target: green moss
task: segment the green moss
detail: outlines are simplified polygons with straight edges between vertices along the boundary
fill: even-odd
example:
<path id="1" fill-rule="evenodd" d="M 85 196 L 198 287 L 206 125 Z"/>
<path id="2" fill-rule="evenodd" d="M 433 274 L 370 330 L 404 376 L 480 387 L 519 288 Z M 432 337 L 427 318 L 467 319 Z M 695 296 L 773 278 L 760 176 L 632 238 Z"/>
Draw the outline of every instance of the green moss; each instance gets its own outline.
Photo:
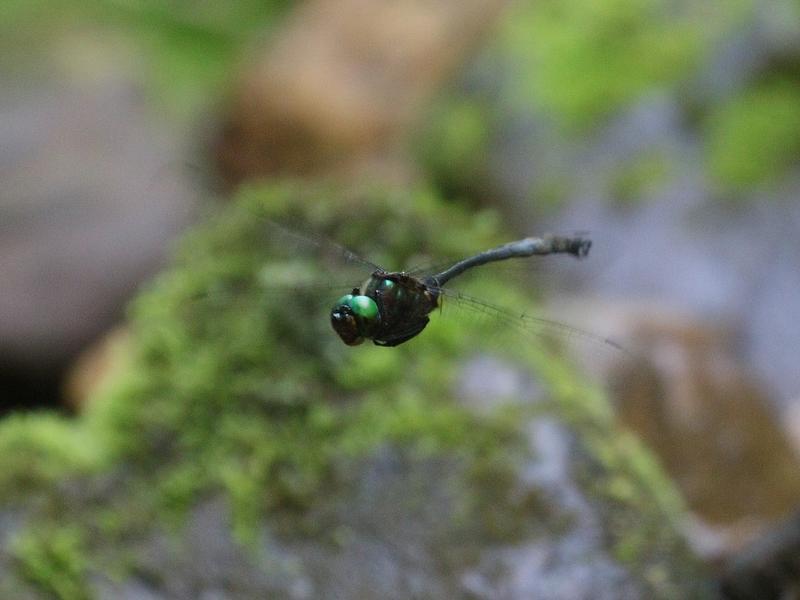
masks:
<path id="1" fill-rule="evenodd" d="M 654 87 L 670 85 L 689 75 L 696 66 L 709 42 L 732 21 L 741 9 L 742 2 L 725 0 L 695 8 L 685 4 L 680 7 L 661 0 L 580 0 L 562 2 L 552 1 L 521 3 L 509 17 L 501 31 L 501 46 L 519 72 L 516 96 L 523 102 L 533 101 L 541 108 L 556 116 L 568 127 L 586 127 L 628 104 L 643 92 Z M 702 18 L 694 10 L 706 11 Z"/>
<path id="2" fill-rule="evenodd" d="M 489 147 L 493 121 L 493 110 L 489 103 L 477 97 L 468 97 L 452 94 L 441 99 L 431 112 L 414 145 L 418 159 L 427 170 L 433 183 L 448 197 L 471 197 L 479 194 L 479 190 L 484 187 L 487 175 Z"/>
<path id="3" fill-rule="evenodd" d="M 717 108 L 709 115 L 706 126 L 708 168 L 713 179 L 725 189 L 745 190 L 777 178 L 800 161 L 800 85 L 795 81 L 783 80 L 751 88 Z"/>
<path id="4" fill-rule="evenodd" d="M 99 463 L 96 442 L 75 422 L 51 414 L 20 414 L 7 417 L 0 422 L 0 497 L 7 502 L 25 499 L 35 492 L 47 489 L 65 478 L 89 472 Z"/>
<path id="5" fill-rule="evenodd" d="M 66 526 L 38 530 L 28 530 L 12 542 L 12 553 L 18 562 L 22 577 L 42 590 L 61 600 L 88 600 L 91 596 L 85 578 L 89 564 L 89 560 L 84 551 L 84 541 L 82 532 L 74 527 Z"/>
<path id="6" fill-rule="evenodd" d="M 492 438 L 475 433 L 492 427 L 449 402 L 448 386 L 452 376 L 447 353 L 462 334 L 453 322 L 398 349 L 346 348 L 328 330 L 326 314 L 329 302 L 365 276 L 362 267 L 358 279 L 332 275 L 339 288 L 327 286 L 335 267 L 290 237 L 271 244 L 262 218 L 283 213 L 283 219 L 328 234 L 351 246 L 373 246 L 376 257 L 416 260 L 424 255 L 463 254 L 495 242 L 488 227 L 470 225 L 468 216 L 438 207 L 426 193 L 406 195 L 401 203 L 383 192 L 369 191 L 344 199 L 334 211 L 329 199 L 337 190 L 286 185 L 247 191 L 240 206 L 187 240 L 178 266 L 160 278 L 134 305 L 132 315 L 137 342 L 133 371 L 98 400 L 88 418 L 94 429 L 106 436 L 111 455 L 158 474 L 153 492 L 170 512 L 191 506 L 198 494 L 223 490 L 230 498 L 239 537 L 254 529 L 258 518 L 274 508 L 305 508 L 335 476 L 336 461 L 367 455 L 386 442 L 408 444 L 430 454 L 448 448 L 473 456 L 488 454 Z M 436 231 L 429 223 L 453 222 L 455 233 Z M 311 280 L 321 284 L 321 291 L 302 287 Z M 300 281 L 300 289 L 289 285 L 293 272 Z M 352 214 L 359 214 L 359 228 L 352 227 Z M 282 284 L 275 290 L 275 275 Z"/>

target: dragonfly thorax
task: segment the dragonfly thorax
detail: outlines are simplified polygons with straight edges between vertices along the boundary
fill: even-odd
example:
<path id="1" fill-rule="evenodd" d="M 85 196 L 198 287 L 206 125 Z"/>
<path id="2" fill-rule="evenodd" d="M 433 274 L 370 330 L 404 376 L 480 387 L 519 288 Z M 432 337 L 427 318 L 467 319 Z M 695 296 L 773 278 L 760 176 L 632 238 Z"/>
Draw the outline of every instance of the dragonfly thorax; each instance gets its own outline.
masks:
<path id="1" fill-rule="evenodd" d="M 375 271 L 365 283 L 363 293 L 357 288 L 337 301 L 331 312 L 331 324 L 344 343 L 351 345 L 358 345 L 366 339 L 372 339 L 376 345 L 395 346 L 412 338 L 422 331 L 429 321 L 427 316 L 437 305 L 438 296 L 435 291 L 419 279 L 401 272 L 389 273 L 382 271 Z"/>

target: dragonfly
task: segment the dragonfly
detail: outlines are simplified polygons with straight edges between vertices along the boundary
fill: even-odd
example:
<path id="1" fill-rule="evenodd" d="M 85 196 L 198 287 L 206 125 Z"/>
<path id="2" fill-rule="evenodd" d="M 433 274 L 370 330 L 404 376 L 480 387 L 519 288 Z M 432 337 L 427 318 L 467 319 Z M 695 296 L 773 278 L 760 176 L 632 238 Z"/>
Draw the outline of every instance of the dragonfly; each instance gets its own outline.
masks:
<path id="1" fill-rule="evenodd" d="M 344 246 L 325 237 L 308 235 L 271 220 L 267 224 L 277 246 L 287 252 L 287 240 L 305 248 L 316 247 L 326 257 L 334 257 L 338 264 L 357 265 L 365 278 L 360 286 L 354 287 L 336 300 L 329 312 L 330 324 L 342 342 L 349 346 L 357 346 L 370 339 L 376 346 L 395 347 L 417 337 L 429 325 L 431 313 L 442 306 L 443 301 L 452 302 L 462 308 L 484 314 L 524 332 L 540 334 L 545 331 L 569 338 L 579 338 L 620 350 L 621 346 L 607 338 L 560 322 L 522 313 L 515 313 L 446 287 L 451 280 L 482 265 L 506 260 L 560 254 L 582 259 L 588 256 L 593 241 L 583 235 L 543 235 L 539 237 L 529 237 L 501 245 L 457 261 L 437 272 L 423 276 L 418 269 L 390 271 L 366 259 Z"/>
<path id="2" fill-rule="evenodd" d="M 447 294 L 446 284 L 452 279 L 473 268 L 493 262 L 517 258 L 555 254 L 568 254 L 580 259 L 587 256 L 591 247 L 591 240 L 580 236 L 566 236 L 546 235 L 541 237 L 529 237 L 490 249 L 459 261 L 440 272 L 422 278 L 405 271 L 387 271 L 380 267 L 376 267 L 362 286 L 339 298 L 334 305 L 330 314 L 331 325 L 342 341 L 349 346 L 359 345 L 370 338 L 377 346 L 393 347 L 409 341 L 422 332 L 430 321 L 429 314 L 439 307 L 442 296 Z"/>

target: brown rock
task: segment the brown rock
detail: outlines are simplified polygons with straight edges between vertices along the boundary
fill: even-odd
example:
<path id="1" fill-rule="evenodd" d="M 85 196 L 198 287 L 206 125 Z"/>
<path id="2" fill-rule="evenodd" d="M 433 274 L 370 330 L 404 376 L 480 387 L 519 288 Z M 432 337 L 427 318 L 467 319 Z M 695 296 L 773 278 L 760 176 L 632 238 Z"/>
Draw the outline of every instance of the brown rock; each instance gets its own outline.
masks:
<path id="1" fill-rule="evenodd" d="M 218 162 L 227 181 L 234 183 L 253 176 L 277 173 L 299 174 L 359 170 L 387 162 L 382 158 L 393 153 L 403 136 L 418 117 L 423 105 L 470 53 L 508 2 L 504 0 L 467 0 L 374 2 L 369 0 L 318 0 L 302 4 L 275 40 L 250 63 L 232 95 L 229 115 L 217 147 Z"/>
<path id="2" fill-rule="evenodd" d="M 80 354 L 68 370 L 63 383 L 63 395 L 65 404 L 74 411 L 79 412 L 94 393 L 98 391 L 107 380 L 117 371 L 124 360 L 130 343 L 130 334 L 127 328 L 123 326 L 119 326 L 112 329 L 103 337 Z"/>
<path id="3" fill-rule="evenodd" d="M 618 338 L 636 358 L 630 360 L 620 354 L 616 366 L 610 360 L 603 364 L 599 375 L 611 381 L 620 418 L 656 452 L 666 470 L 674 478 L 697 520 L 688 531 L 698 551 L 712 557 L 730 554 L 759 533 L 766 525 L 785 517 L 796 509 L 800 495 L 800 461 L 789 433 L 777 417 L 765 388 L 735 352 L 732 332 L 724 327 L 675 310 L 643 305 L 613 306 L 593 302 L 591 310 L 570 310 L 565 320 Z M 590 321 L 578 321 L 578 314 L 593 315 Z M 598 363 L 586 355 L 581 360 L 587 363 Z M 605 327 L 591 325 L 594 320 Z"/>

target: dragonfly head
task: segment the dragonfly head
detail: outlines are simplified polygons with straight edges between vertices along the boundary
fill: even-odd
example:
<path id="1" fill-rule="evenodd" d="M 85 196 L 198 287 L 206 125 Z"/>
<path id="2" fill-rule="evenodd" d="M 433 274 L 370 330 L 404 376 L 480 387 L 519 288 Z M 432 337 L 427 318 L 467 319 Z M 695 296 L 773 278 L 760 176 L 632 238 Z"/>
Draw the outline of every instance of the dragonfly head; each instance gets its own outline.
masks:
<path id="1" fill-rule="evenodd" d="M 356 293 L 343 296 L 337 301 L 331 312 L 331 323 L 333 328 L 345 344 L 353 346 L 360 344 L 367 338 L 371 336 L 380 320 L 380 314 L 377 304 L 371 297 L 362 295 Z"/>

